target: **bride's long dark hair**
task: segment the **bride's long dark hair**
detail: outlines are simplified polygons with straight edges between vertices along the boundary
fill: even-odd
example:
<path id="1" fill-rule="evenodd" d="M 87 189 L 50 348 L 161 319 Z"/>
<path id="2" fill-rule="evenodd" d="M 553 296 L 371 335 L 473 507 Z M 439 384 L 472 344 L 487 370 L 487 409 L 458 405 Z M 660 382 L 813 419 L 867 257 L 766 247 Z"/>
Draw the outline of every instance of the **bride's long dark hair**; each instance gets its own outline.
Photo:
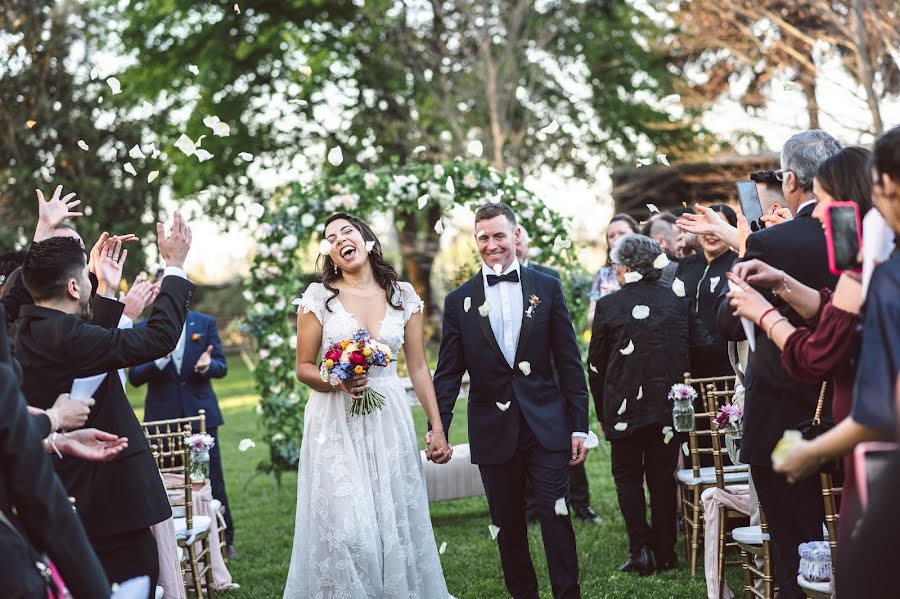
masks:
<path id="1" fill-rule="evenodd" d="M 365 242 L 374 241 L 374 246 L 368 254 L 374 277 L 379 286 L 385 291 L 388 305 L 397 310 L 403 309 L 395 295 L 398 288 L 398 274 L 389 262 L 384 259 L 380 242 L 370 227 L 360 219 L 345 213 L 336 213 L 328 218 L 323 229 L 321 239 L 325 240 L 325 231 L 330 223 L 342 219 L 347 221 L 360 232 Z M 317 267 L 320 271 L 321 283 L 333 294 L 325 301 L 325 308 L 331 313 L 329 303 L 339 295 L 340 291 L 331 284 L 341 279 L 342 275 L 329 254 L 320 254 Z"/>

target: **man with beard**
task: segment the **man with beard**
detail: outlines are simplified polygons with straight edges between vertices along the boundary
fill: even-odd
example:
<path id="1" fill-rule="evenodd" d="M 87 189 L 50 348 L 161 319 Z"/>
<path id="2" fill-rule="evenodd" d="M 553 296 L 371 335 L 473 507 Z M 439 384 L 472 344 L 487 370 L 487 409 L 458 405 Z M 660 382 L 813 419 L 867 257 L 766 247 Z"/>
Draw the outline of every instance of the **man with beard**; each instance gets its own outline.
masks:
<path id="1" fill-rule="evenodd" d="M 117 369 L 161 358 L 176 347 L 194 286 L 186 280 L 183 266 L 191 241 L 191 231 L 180 215 L 176 213 L 170 237 L 166 238 L 161 224 L 157 224 L 159 252 L 166 262 L 166 275 L 146 326 L 138 329 L 116 329 L 124 306 L 112 299 L 118 285 L 127 251 L 121 250 L 122 240 L 108 239 L 99 251 L 97 299 L 97 315 L 90 325 L 92 287 L 84 251 L 79 241 L 68 237 L 52 237 L 31 245 L 22 268 L 25 285 L 36 304 L 23 307 L 16 323 L 16 354 L 22 366 L 25 394 L 32 406 L 48 408 L 61 392 L 69 392 L 75 378 L 107 374 L 93 395 L 96 403 L 85 426 L 97 428 L 128 439 L 128 448 L 111 462 L 98 464 L 69 459 L 54 459 L 54 465 L 69 494 L 75 497 L 78 513 L 110 581 L 119 582 L 148 574 L 153 590 L 158 574 L 158 555 L 150 527 L 170 517 L 171 511 L 154 459 L 117 374 Z"/>

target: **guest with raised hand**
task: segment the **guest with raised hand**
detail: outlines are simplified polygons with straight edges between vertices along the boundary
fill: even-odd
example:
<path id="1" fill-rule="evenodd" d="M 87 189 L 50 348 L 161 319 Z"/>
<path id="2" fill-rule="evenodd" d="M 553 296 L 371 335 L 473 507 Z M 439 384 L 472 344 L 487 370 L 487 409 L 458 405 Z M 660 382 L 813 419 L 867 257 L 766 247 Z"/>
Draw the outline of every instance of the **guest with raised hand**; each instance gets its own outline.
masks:
<path id="1" fill-rule="evenodd" d="M 125 305 L 102 296 L 113 294 L 119 280 L 124 252 L 119 241 L 106 240 L 98 255 L 97 269 L 100 279 L 94 303 L 98 310 L 91 325 L 85 319 L 90 313 L 91 287 L 84 251 L 75 239 L 53 238 L 31 245 L 23 267 L 24 282 L 37 305 L 24 307 L 17 323 L 16 354 L 23 368 L 25 394 L 32 406 L 48 408 L 60 393 L 70 391 L 74 378 L 108 374 L 93 396 L 97 400 L 86 424 L 128 440 L 128 448 L 107 464 L 55 458 L 56 468 L 69 493 L 74 496 L 84 525 L 110 580 L 117 582 L 148 574 L 153 589 L 158 572 L 157 545 L 148 527 L 171 517 L 171 508 L 148 445 L 115 370 L 162 357 L 172 352 L 177 342 L 194 287 L 186 280 L 183 265 L 191 243 L 190 229 L 179 214 L 174 215 L 171 235 L 166 237 L 162 224 L 157 225 L 159 251 L 167 266 L 158 297 L 145 327 L 130 329 L 116 329 Z"/>

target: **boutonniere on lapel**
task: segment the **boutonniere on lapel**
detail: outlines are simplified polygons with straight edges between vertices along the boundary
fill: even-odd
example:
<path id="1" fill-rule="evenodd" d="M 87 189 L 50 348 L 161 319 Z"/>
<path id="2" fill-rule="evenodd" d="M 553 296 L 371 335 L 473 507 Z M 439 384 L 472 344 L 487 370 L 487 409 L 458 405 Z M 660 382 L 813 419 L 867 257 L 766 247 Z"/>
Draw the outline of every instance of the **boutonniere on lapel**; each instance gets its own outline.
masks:
<path id="1" fill-rule="evenodd" d="M 533 318 L 534 311 L 541 305 L 541 300 L 537 295 L 531 294 L 529 301 L 529 306 L 524 315 L 528 318 Z"/>
<path id="2" fill-rule="evenodd" d="M 196 342 L 200 340 L 201 336 L 200 334 L 196 332 L 191 335 L 191 340 L 195 342 Z"/>

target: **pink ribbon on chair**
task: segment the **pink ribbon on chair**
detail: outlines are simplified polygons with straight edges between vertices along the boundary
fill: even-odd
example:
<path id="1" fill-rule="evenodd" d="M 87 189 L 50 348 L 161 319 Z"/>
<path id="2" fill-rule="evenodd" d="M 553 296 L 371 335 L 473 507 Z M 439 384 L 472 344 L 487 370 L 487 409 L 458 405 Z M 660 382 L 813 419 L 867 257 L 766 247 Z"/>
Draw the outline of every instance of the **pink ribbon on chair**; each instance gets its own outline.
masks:
<path id="1" fill-rule="evenodd" d="M 157 543 L 159 566 L 159 572 L 158 585 L 164 589 L 164 597 L 174 599 L 187 599 L 178 554 L 178 549 L 173 516 L 166 520 L 155 525 L 151 529 Z"/>
<path id="2" fill-rule="evenodd" d="M 708 599 L 732 599 L 734 595 L 726 583 L 723 585 L 724 591 L 719 598 L 718 575 L 718 563 L 717 554 L 720 526 L 718 505 L 722 505 L 729 509 L 749 515 L 749 486 L 744 485 L 728 487 L 724 490 L 714 487 L 706 489 L 701 496 L 704 512 L 704 566 L 708 595 Z"/>

